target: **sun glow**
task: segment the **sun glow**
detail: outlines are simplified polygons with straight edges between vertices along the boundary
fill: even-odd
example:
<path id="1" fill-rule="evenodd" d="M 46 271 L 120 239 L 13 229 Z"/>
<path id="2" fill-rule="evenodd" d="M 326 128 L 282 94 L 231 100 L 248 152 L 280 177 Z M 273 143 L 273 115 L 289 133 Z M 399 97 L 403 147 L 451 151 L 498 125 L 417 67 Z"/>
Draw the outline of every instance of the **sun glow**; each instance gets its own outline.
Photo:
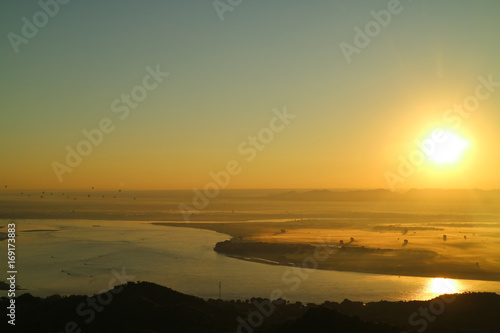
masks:
<path id="1" fill-rule="evenodd" d="M 442 278 L 434 278 L 431 282 L 429 288 L 431 293 L 439 295 L 446 294 L 451 294 L 459 292 L 459 289 L 455 280 Z"/>
<path id="2" fill-rule="evenodd" d="M 469 140 L 461 137 L 456 133 L 448 130 L 444 131 L 434 131 L 432 135 L 424 141 L 434 143 L 428 146 L 428 148 L 425 152 L 430 161 L 437 165 L 452 165 L 458 163 L 463 157 L 466 151 L 471 145 Z"/>

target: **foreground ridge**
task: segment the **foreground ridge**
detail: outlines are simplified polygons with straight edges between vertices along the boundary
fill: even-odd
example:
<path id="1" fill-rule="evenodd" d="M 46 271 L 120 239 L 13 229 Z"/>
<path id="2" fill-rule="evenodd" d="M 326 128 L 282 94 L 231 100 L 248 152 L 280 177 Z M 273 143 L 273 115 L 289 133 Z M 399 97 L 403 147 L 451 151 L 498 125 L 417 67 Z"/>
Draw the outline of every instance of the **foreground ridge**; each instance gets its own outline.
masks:
<path id="1" fill-rule="evenodd" d="M 500 322 L 498 311 L 500 304 L 500 295 L 492 293 L 469 293 L 443 296 L 430 301 L 390 302 L 385 301 L 365 303 L 346 300 L 340 303 L 327 301 L 320 305 L 286 301 L 282 299 L 270 301 L 259 297 L 248 300 L 206 300 L 193 296 L 183 294 L 166 287 L 147 282 L 138 282 L 119 286 L 106 293 L 92 296 L 63 296 L 55 295 L 44 298 L 35 297 L 29 294 L 22 295 L 16 299 L 17 309 L 17 329 L 21 332 L 206 332 L 387 332 L 416 332 L 423 329 L 427 332 L 500 332 Z M 3 297 L 0 301 L 2 308 L 7 307 L 8 298 Z M 1 329 L 5 331 L 6 322 L 2 320 Z"/>

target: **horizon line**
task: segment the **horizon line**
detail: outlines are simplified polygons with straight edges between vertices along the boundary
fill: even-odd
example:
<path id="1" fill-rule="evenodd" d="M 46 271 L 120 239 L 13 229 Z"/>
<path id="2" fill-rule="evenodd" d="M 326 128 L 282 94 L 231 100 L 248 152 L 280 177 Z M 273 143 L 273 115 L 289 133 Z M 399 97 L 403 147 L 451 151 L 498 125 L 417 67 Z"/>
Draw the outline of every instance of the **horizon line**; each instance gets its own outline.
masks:
<path id="1" fill-rule="evenodd" d="M 221 191 L 261 191 L 282 190 L 286 191 L 295 190 L 322 190 L 345 191 L 359 191 L 382 190 L 397 193 L 402 193 L 414 190 L 468 190 L 491 191 L 495 191 L 500 190 L 500 188 L 494 188 L 488 189 L 473 187 L 475 188 L 456 188 L 434 187 L 410 188 L 397 191 L 391 191 L 390 189 L 378 187 L 361 188 L 351 187 L 353 188 L 337 187 L 313 187 L 309 188 L 305 187 L 291 187 L 287 188 L 232 188 L 218 189 Z M 196 188 L 174 189 L 170 189 L 166 188 L 162 189 L 157 188 L 153 189 L 119 188 L 120 187 L 112 188 L 56 188 L 7 188 L 9 187 L 0 189 L 0 192 L 23 191 L 50 191 L 54 192 L 67 191 L 126 191 L 130 192 L 132 191 L 136 192 L 145 191 L 176 191 L 180 192 L 191 191 Z"/>

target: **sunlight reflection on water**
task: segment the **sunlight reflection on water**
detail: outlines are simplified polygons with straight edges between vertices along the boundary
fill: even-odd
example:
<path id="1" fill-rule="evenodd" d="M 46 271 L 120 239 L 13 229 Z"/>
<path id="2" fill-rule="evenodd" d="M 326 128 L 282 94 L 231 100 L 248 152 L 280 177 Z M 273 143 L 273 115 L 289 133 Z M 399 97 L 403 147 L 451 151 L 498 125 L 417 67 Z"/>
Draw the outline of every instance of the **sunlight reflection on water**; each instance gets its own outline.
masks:
<path id="1" fill-rule="evenodd" d="M 460 283 L 460 282 L 452 279 L 442 278 L 430 278 L 427 283 L 424 287 L 419 298 L 422 299 L 431 299 L 439 296 L 445 294 L 451 294 L 465 292 Z"/>

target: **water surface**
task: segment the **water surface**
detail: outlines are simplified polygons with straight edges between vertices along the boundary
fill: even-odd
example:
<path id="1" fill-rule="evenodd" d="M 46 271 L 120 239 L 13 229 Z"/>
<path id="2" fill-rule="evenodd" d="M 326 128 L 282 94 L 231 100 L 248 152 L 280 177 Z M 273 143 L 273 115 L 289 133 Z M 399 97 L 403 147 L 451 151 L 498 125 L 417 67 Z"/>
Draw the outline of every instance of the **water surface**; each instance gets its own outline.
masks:
<path id="1" fill-rule="evenodd" d="M 392 301 L 429 299 L 448 292 L 483 291 L 500 292 L 500 282 L 440 279 L 315 270 L 310 269 L 294 270 L 290 267 L 257 263 L 230 258 L 212 251 L 215 243 L 231 238 L 227 235 L 205 230 L 189 228 L 156 226 L 147 222 L 125 221 L 53 220 L 17 220 L 17 256 L 18 284 L 34 295 L 43 296 L 54 294 L 93 294 L 103 291 L 116 284 L 118 273 L 125 273 L 130 280 L 155 282 L 181 292 L 205 298 L 217 298 L 221 281 L 223 299 L 246 299 L 252 297 L 269 297 L 278 290 L 290 301 L 314 302 L 318 303 L 326 300 L 339 301 L 348 299 L 366 302 L 384 300 Z M 8 224 L 8 220 L 0 220 L 0 225 Z M 0 248 L 6 248 L 6 242 L 0 242 Z M 6 271 L 6 260 L 1 264 Z M 40 230 L 28 232 L 22 230 Z"/>

